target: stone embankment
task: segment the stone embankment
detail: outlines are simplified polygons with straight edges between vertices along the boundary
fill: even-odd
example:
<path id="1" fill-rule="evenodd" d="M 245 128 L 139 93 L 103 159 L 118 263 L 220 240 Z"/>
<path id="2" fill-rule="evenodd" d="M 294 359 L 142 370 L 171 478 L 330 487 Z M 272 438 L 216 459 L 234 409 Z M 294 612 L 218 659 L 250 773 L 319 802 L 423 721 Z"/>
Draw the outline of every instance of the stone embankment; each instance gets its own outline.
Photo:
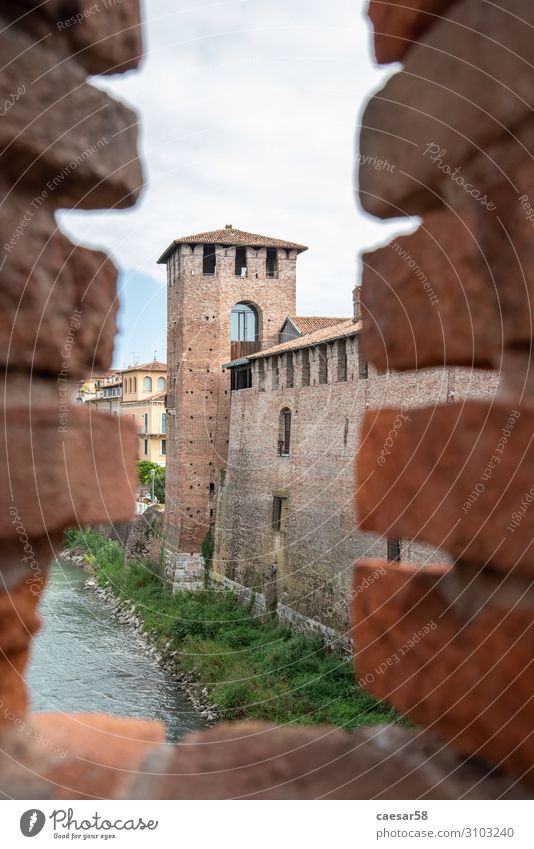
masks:
<path id="1" fill-rule="evenodd" d="M 135 633 L 135 637 L 143 644 L 148 655 L 159 664 L 167 676 L 183 690 L 206 725 L 214 725 L 220 718 L 218 706 L 210 702 L 207 687 L 200 688 L 193 674 L 184 671 L 180 665 L 180 651 L 172 650 L 170 640 L 162 647 L 159 643 L 157 636 L 144 630 L 144 621 L 142 613 L 138 606 L 128 600 L 119 599 L 110 586 L 100 587 L 92 576 L 85 581 L 85 587 L 96 595 L 105 603 L 111 606 L 113 615 L 121 626 L 127 626 Z M 58 555 L 59 559 L 66 560 L 81 568 L 89 571 L 88 563 L 84 555 L 79 553 L 78 549 L 66 549 Z"/>

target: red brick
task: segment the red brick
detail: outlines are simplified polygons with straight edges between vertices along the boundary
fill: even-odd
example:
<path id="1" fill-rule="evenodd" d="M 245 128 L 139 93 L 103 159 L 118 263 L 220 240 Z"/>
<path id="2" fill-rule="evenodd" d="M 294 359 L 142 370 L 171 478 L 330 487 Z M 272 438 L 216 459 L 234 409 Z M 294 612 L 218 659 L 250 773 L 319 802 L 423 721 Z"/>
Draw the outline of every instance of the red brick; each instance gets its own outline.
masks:
<path id="1" fill-rule="evenodd" d="M 12 727 L 16 720 L 25 714 L 29 702 L 23 676 L 28 661 L 31 637 L 40 626 L 40 620 L 36 609 L 43 582 L 38 588 L 27 580 L 23 580 L 6 592 L 0 593 L 0 733 L 6 728 Z M 44 583 L 44 572 L 42 578 Z M 23 553 L 21 548 L 21 558 Z"/>
<path id="2" fill-rule="evenodd" d="M 477 598 L 473 609 L 468 609 L 469 586 L 459 589 L 454 580 L 454 569 L 440 566 L 426 569 L 384 563 L 380 561 L 364 561 L 356 566 L 352 615 L 356 674 L 370 692 L 393 705 L 412 720 L 436 731 L 462 752 L 501 766 L 518 776 L 533 781 L 534 739 L 532 732 L 534 713 L 531 664 L 534 634 L 534 597 L 531 589 L 518 593 L 513 604 L 507 580 L 483 601 Z M 369 580 L 378 570 L 388 570 L 377 581 Z"/>
<path id="3" fill-rule="evenodd" d="M 106 4 L 90 3 L 85 0 L 49 0 L 44 4 L 39 0 L 21 0 L 3 12 L 16 20 L 36 40 L 46 37 L 46 46 L 55 50 L 60 55 L 73 57 L 89 74 L 121 73 L 138 67 L 142 54 L 142 36 L 139 0 L 120 1 Z M 72 23 L 72 18 L 81 14 L 82 18 Z M 21 16 L 21 7 L 25 7 L 28 11 Z"/>
<path id="4" fill-rule="evenodd" d="M 0 47 L 5 65 L 0 86 L 0 101 L 9 100 L 22 91 L 0 122 L 0 141 L 2 173 L 19 185 L 23 182 L 31 189 L 36 203 L 41 204 L 43 196 L 57 207 L 74 207 L 88 209 L 109 207 L 120 208 L 132 206 L 138 196 L 142 182 L 142 173 L 137 154 L 137 122 L 135 113 L 105 93 L 87 84 L 85 72 L 73 61 L 59 62 L 56 53 L 42 45 L 35 45 L 27 35 L 12 28 L 5 28 L 0 34 Z M 14 218 L 13 229 L 20 223 Z"/>
<path id="5" fill-rule="evenodd" d="M 534 463 L 533 406 L 502 400 L 491 403 L 474 401 L 420 409 L 369 411 L 364 418 L 357 464 L 356 508 L 360 527 L 392 537 L 403 537 L 425 541 L 471 563 L 532 576 L 532 541 L 534 537 L 534 509 L 527 503 L 524 512 L 520 508 L 525 498 L 532 500 L 532 468 Z M 514 514 L 524 513 L 514 528 Z"/>
<path id="6" fill-rule="evenodd" d="M 443 204 L 453 180 L 442 169 L 449 169 L 453 173 L 500 138 L 513 138 L 513 130 L 531 116 L 534 99 L 534 72 L 531 67 L 530 27 L 534 24 L 534 7 L 526 0 L 514 0 L 514 11 L 479 0 L 465 0 L 454 4 L 445 16 L 428 31 L 406 57 L 405 71 L 393 76 L 369 102 L 363 116 L 360 143 L 360 200 L 365 211 L 382 218 L 419 214 Z M 427 149 L 432 143 L 445 152 L 433 162 Z M 481 202 L 488 190 L 488 184 L 472 186 L 471 191 L 479 191 Z M 486 207 L 487 215 L 497 214 Z M 487 204 L 493 203 L 488 192 Z M 455 178 L 463 176 L 460 170 Z"/>
<path id="7" fill-rule="evenodd" d="M 363 275 L 361 299 L 363 326 L 361 346 L 364 357 L 380 369 L 411 369 L 432 366 L 466 365 L 485 366 L 499 361 L 502 350 L 502 331 L 498 300 L 487 261 L 478 241 L 478 215 L 475 209 L 464 207 L 460 210 L 432 212 L 426 215 L 420 228 L 413 234 L 396 238 L 385 247 L 363 255 Z"/>
<path id="8" fill-rule="evenodd" d="M 401 60 L 409 50 L 413 42 L 435 23 L 437 17 L 452 4 L 453 0 L 398 0 L 394 4 L 390 0 L 370 0 L 368 14 L 374 28 L 374 43 L 376 59 L 379 63 L 384 64 Z"/>
<path id="9" fill-rule="evenodd" d="M 88 525 L 129 519 L 133 515 L 136 484 L 137 432 L 134 423 L 123 417 L 112 417 L 71 406 L 64 421 L 60 420 L 59 399 L 57 407 L 11 408 L 2 435 L 1 472 L 10 485 L 3 490 L 4 503 L 0 514 L 0 534 L 3 540 L 20 538 L 19 523 L 30 538 L 74 525 Z M 20 462 L 20 458 L 27 458 L 28 462 Z"/>
<path id="10" fill-rule="evenodd" d="M 103 253 L 75 246 L 57 230 L 50 207 L 35 212 L 20 235 L 14 233 L 17 224 L 31 207 L 31 195 L 17 193 L 0 212 L 0 243 L 4 248 L 4 260 L 0 272 L 0 363 L 6 367 L 31 370 L 36 374 L 52 373 L 56 379 L 60 372 L 68 371 L 68 377 L 73 380 L 110 367 L 111 363 L 118 305 L 116 288 L 117 272 L 111 261 Z"/>

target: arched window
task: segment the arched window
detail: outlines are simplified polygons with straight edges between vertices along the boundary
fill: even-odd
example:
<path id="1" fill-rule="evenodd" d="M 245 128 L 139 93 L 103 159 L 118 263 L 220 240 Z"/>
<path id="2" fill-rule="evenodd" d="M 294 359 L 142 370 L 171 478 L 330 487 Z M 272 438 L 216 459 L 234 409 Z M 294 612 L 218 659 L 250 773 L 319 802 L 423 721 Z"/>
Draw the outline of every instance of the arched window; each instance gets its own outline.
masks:
<path id="1" fill-rule="evenodd" d="M 145 376 L 143 382 L 143 390 L 144 392 L 148 392 L 152 391 L 152 378 L 148 376 Z"/>
<path id="2" fill-rule="evenodd" d="M 288 456 L 290 452 L 291 426 L 291 411 L 287 408 L 283 408 L 280 413 L 279 420 L 278 447 L 278 452 L 279 456 Z"/>
<path id="3" fill-rule="evenodd" d="M 258 316 L 256 310 L 251 305 L 244 303 L 238 303 L 233 307 L 231 315 L 231 341 L 255 342 L 258 341 Z"/>
<path id="4" fill-rule="evenodd" d="M 164 377 L 159 377 L 157 381 L 157 388 L 158 392 L 161 392 L 166 390 L 166 381 Z"/>
<path id="5" fill-rule="evenodd" d="M 133 391 L 134 393 L 137 392 L 137 379 L 134 375 L 133 382 Z"/>
<path id="6" fill-rule="evenodd" d="M 129 393 L 132 393 L 132 379 L 130 376 L 129 381 L 129 390 L 128 388 Z"/>

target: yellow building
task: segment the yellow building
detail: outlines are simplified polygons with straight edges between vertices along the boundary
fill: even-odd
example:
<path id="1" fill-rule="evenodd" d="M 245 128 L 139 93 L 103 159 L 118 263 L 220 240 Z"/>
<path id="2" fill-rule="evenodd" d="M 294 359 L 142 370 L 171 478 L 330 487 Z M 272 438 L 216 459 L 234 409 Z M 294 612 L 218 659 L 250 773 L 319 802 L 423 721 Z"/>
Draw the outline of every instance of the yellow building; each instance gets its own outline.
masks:
<path id="1" fill-rule="evenodd" d="M 100 412 L 116 415 L 120 413 L 121 400 L 122 396 L 122 380 L 121 373 L 116 370 L 110 370 L 100 375 L 94 375 L 87 379 L 79 383 L 77 397 L 78 404 L 90 404 Z"/>
<path id="2" fill-rule="evenodd" d="M 131 415 L 137 426 L 139 437 L 139 445 L 138 458 L 155 462 L 162 466 L 166 465 L 166 415 L 165 398 L 167 390 L 167 365 L 155 360 L 153 362 L 133 366 L 121 371 L 122 381 L 121 415 Z"/>

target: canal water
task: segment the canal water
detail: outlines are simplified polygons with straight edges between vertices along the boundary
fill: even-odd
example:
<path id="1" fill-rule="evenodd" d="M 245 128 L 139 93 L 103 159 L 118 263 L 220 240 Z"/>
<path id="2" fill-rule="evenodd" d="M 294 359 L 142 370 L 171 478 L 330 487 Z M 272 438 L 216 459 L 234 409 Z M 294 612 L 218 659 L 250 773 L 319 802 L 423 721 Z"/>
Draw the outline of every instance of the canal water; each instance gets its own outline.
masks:
<path id="1" fill-rule="evenodd" d="M 139 637 L 127 626 L 120 624 L 112 615 L 110 607 L 84 586 L 87 574 L 79 568 L 65 561 L 58 561 L 51 567 L 49 580 L 40 607 L 43 626 L 34 640 L 27 682 L 33 711 L 101 712 L 127 717 L 141 717 L 163 721 L 168 728 L 167 739 L 175 743 L 188 731 L 201 727 L 202 721 L 179 686 L 168 678 L 157 662 L 149 657 Z"/>

